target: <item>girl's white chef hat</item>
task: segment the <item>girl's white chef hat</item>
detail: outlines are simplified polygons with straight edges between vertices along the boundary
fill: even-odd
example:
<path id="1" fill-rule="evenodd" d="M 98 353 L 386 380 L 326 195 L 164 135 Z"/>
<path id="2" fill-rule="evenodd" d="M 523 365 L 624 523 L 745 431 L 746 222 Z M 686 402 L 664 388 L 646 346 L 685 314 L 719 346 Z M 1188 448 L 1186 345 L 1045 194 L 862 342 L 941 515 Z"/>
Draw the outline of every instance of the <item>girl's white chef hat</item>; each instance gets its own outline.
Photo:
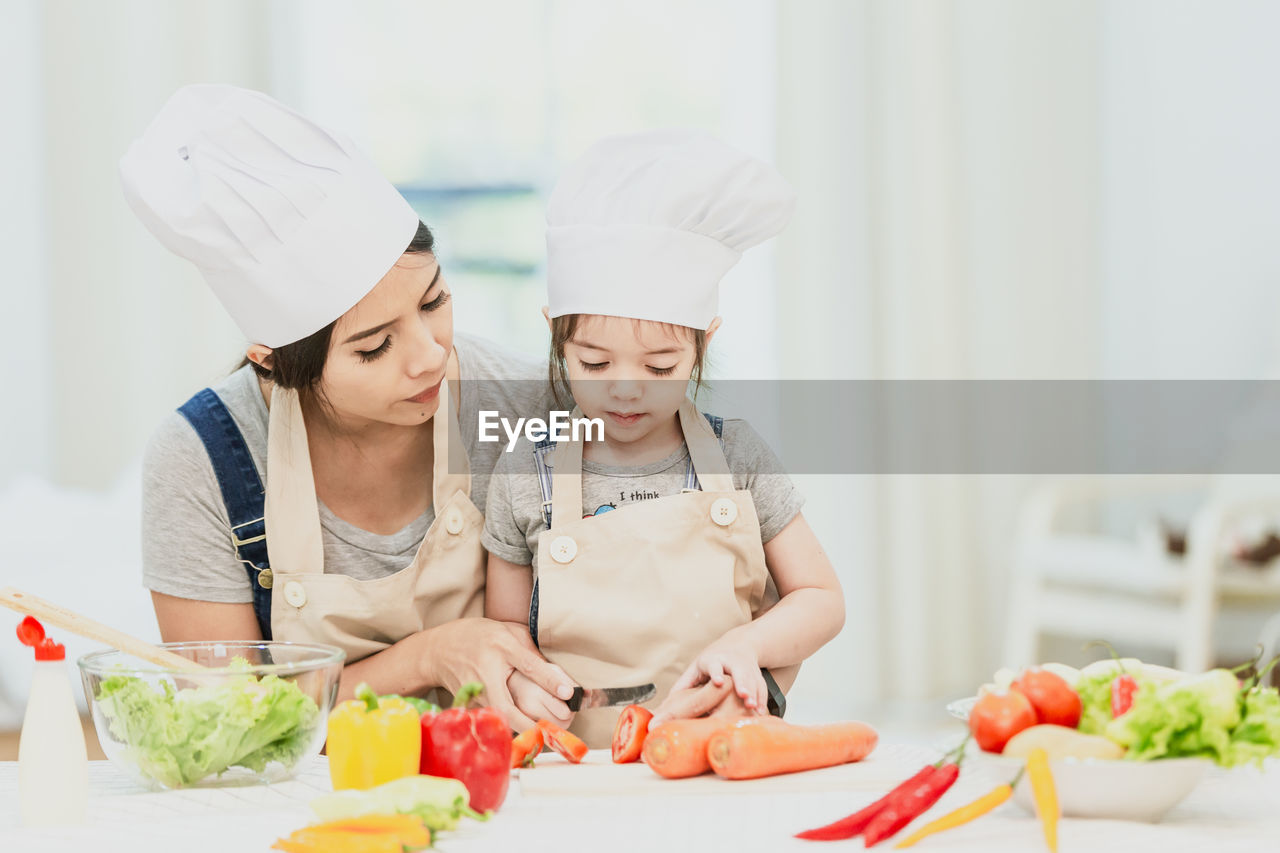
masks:
<path id="1" fill-rule="evenodd" d="M 347 138 L 319 126 L 262 93 L 223 85 L 193 85 L 179 88 L 119 162 L 127 202 L 146 227 L 171 251 L 193 262 L 250 341 L 274 347 L 300 340 L 335 320 L 363 298 L 394 265 L 416 233 L 419 217 L 370 160 Z"/>
<path id="2" fill-rule="evenodd" d="M 547 211 L 549 316 L 586 313 L 662 321 L 705 330 L 717 314 L 719 281 L 745 251 L 783 230 L 794 210 L 795 192 L 774 168 L 706 135 L 681 129 L 612 136 L 598 141 L 564 173 L 551 195 Z"/>

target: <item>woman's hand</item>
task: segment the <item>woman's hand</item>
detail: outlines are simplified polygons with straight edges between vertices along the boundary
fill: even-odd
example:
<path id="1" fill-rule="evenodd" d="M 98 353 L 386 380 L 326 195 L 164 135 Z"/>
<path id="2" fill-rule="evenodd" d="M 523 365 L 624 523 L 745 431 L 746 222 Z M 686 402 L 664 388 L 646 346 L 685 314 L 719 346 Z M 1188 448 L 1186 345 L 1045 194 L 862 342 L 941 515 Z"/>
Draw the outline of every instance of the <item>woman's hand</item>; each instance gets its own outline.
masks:
<path id="1" fill-rule="evenodd" d="M 760 671 L 758 656 L 745 631 L 733 629 L 702 651 L 673 685 L 672 692 L 700 685 L 709 682 L 718 687 L 730 680 L 734 691 L 748 710 L 754 712 L 767 707 L 768 697 L 767 686 Z"/>
<path id="2" fill-rule="evenodd" d="M 521 732 L 536 724 L 537 719 L 549 719 L 564 728 L 568 727 L 574 716 L 565 702 L 552 695 L 519 671 L 513 671 L 508 680 L 507 687 L 516 708 L 516 714 L 507 716 L 508 723 L 514 731 Z"/>
<path id="3" fill-rule="evenodd" d="M 574 683 L 561 668 L 545 660 L 533 644 L 527 629 L 521 625 L 480 618 L 466 618 L 447 623 L 434 629 L 430 666 L 435 674 L 434 682 L 454 693 L 468 681 L 479 681 L 486 686 L 481 700 L 498 710 L 511 722 L 521 722 L 520 730 L 532 723 L 517 707 L 508 688 L 508 681 L 514 672 L 520 673 L 545 693 L 549 701 L 566 700 L 572 697 Z"/>

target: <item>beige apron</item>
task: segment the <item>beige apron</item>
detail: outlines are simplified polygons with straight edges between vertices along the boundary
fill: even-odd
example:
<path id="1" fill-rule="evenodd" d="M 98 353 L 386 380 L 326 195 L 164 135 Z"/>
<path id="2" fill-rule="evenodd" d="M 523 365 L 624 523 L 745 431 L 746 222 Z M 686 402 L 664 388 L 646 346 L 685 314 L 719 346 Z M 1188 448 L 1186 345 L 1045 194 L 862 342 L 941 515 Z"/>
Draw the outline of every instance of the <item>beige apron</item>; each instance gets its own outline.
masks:
<path id="1" fill-rule="evenodd" d="M 436 515 L 410 565 L 396 574 L 373 580 L 358 580 L 336 572 L 325 572 L 319 513 L 305 427 L 296 391 L 273 388 L 269 420 L 265 519 L 273 585 L 271 612 L 272 633 L 276 640 L 324 642 L 344 648 L 349 663 L 369 656 L 414 633 L 463 617 L 482 615 L 485 578 L 485 554 L 480 539 L 484 517 L 469 499 L 470 477 L 466 449 L 450 447 L 449 434 L 459 435 L 447 379 L 440 386 L 439 407 L 433 419 L 433 504 Z"/>
<path id="2" fill-rule="evenodd" d="M 552 454 L 552 526 L 540 536 L 538 548 L 538 638 L 541 651 L 585 688 L 621 687 L 654 682 L 658 695 L 645 705 L 656 709 L 674 682 L 701 650 L 736 626 L 746 624 L 778 600 L 766 566 L 758 519 L 750 491 L 736 491 L 720 443 L 709 425 L 687 398 L 679 412 L 680 424 L 702 489 L 647 501 L 583 519 L 580 442 L 560 442 Z M 599 708 L 579 711 L 570 729 L 594 748 L 608 747 L 621 708 Z M 780 684 L 790 686 L 795 668 L 775 674 Z"/>

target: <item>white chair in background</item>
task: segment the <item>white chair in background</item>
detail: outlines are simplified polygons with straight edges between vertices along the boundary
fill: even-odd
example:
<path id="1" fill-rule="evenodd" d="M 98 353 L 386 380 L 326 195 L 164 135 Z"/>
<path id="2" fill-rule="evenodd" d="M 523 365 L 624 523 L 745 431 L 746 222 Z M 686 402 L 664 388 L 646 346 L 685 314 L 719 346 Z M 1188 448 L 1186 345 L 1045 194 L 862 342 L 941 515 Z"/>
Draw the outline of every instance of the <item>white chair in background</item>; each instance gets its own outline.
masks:
<path id="1" fill-rule="evenodd" d="M 1280 561 L 1262 569 L 1231 561 L 1226 548 L 1241 522 L 1262 517 L 1280 520 L 1280 490 L 1234 494 L 1214 478 L 1183 476 L 1111 476 L 1056 478 L 1037 487 L 1023 507 L 1018 527 L 1003 664 L 1016 667 L 1038 662 L 1041 639 L 1046 635 L 1108 640 L 1123 654 L 1127 646 L 1170 648 L 1177 668 L 1195 673 L 1211 667 L 1220 653 L 1251 657 L 1259 636 L 1258 625 L 1280 606 Z M 1082 510 L 1096 517 L 1106 514 L 1108 504 L 1165 498 L 1190 493 L 1204 496 L 1189 525 L 1185 556 L 1174 555 L 1135 536 L 1125 538 L 1094 533 L 1071 533 L 1063 529 L 1064 515 Z"/>

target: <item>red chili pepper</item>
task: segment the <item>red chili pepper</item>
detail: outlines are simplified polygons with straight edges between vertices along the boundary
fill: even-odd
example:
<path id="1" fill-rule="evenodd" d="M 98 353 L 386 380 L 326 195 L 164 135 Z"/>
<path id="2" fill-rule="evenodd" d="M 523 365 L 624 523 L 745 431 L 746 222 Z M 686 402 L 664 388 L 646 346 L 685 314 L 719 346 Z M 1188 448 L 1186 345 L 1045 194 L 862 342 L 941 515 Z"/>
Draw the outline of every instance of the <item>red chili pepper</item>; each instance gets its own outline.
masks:
<path id="1" fill-rule="evenodd" d="M 498 808 L 505 799 L 509 782 L 512 751 L 512 738 L 509 726 L 501 713 L 491 708 L 465 709 L 470 700 L 484 689 L 481 684 L 473 682 L 463 686 L 458 693 L 451 708 L 438 712 L 429 712 L 421 716 L 422 738 L 420 772 L 426 775 L 458 779 L 465 785 L 470 795 L 470 808 L 482 812 Z"/>
<path id="2" fill-rule="evenodd" d="M 539 719 L 536 724 L 542 730 L 545 743 L 573 764 L 578 764 L 588 751 L 588 747 L 580 738 L 546 719 Z"/>
<path id="3" fill-rule="evenodd" d="M 1133 703 L 1133 698 L 1138 688 L 1137 682 L 1132 675 L 1122 674 L 1114 679 L 1111 685 L 1111 707 L 1112 717 L 1116 718 L 1126 713 L 1131 707 Z"/>
<path id="4" fill-rule="evenodd" d="M 614 763 L 630 763 L 639 759 L 653 713 L 640 705 L 630 705 L 624 709 L 618 719 L 611 745 L 611 755 Z"/>
<path id="5" fill-rule="evenodd" d="M 959 765 L 955 763 L 945 763 L 913 788 L 902 792 L 882 808 L 872 819 L 864 831 L 865 846 L 870 847 L 894 835 L 911 821 L 931 807 L 955 782 L 959 774 Z"/>
<path id="6" fill-rule="evenodd" d="M 535 725 L 515 737 L 512 742 L 511 768 L 532 767 L 536 756 L 541 753 L 544 745 L 542 730 Z"/>
<path id="7" fill-rule="evenodd" d="M 927 765 L 916 774 L 896 787 L 883 797 L 859 811 L 839 820 L 827 825 L 797 833 L 795 837 L 803 839 L 824 841 L 849 839 L 863 832 L 874 817 L 894 798 L 913 788 L 936 772 L 937 768 L 932 765 Z"/>

